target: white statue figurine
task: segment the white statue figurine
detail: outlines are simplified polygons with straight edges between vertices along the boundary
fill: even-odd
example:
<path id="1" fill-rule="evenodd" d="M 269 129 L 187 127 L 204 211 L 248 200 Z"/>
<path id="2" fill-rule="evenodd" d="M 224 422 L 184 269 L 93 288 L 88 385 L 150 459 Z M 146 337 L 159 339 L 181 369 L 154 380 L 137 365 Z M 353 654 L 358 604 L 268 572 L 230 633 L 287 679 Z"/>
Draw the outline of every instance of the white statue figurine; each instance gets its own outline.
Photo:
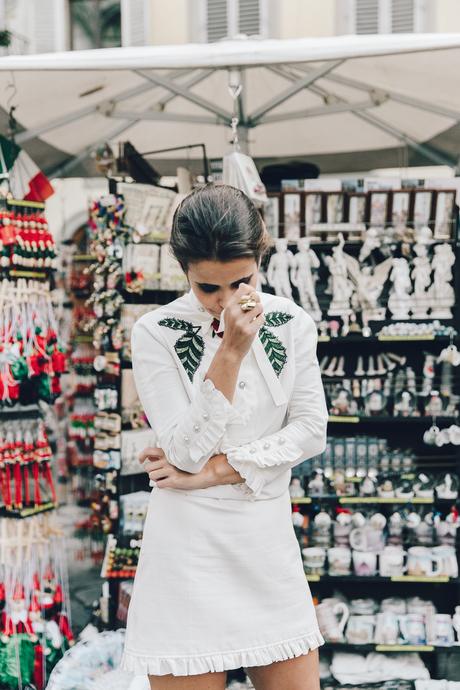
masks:
<path id="1" fill-rule="evenodd" d="M 385 317 L 386 308 L 379 305 L 379 299 L 392 266 L 392 258 L 386 259 L 373 269 L 369 266 L 361 266 L 358 260 L 346 253 L 343 254 L 347 265 L 348 272 L 355 290 L 352 301 L 355 309 L 361 311 L 365 322 L 372 320 L 383 320 Z"/>
<path id="2" fill-rule="evenodd" d="M 428 249 L 426 243 L 416 243 L 413 248 L 416 255 L 412 262 L 414 267 L 411 276 L 414 283 L 412 318 L 420 319 L 424 319 L 428 317 L 428 311 L 430 304 L 428 291 L 431 281 L 431 265 L 428 256 Z"/>
<path id="3" fill-rule="evenodd" d="M 321 310 L 315 292 L 315 282 L 313 270 L 318 269 L 320 265 L 320 261 L 315 253 L 310 247 L 310 242 L 308 238 L 300 238 L 297 243 L 299 251 L 293 257 L 291 271 L 291 281 L 298 290 L 301 304 L 305 311 L 311 315 L 313 319 L 318 323 L 321 319 Z"/>
<path id="4" fill-rule="evenodd" d="M 292 300 L 292 290 L 289 278 L 289 272 L 292 266 L 293 258 L 293 254 L 288 248 L 287 239 L 281 238 L 276 240 L 275 245 L 275 252 L 270 259 L 267 270 L 267 279 L 268 283 L 275 291 L 275 295 L 286 297 Z"/>
<path id="5" fill-rule="evenodd" d="M 331 280 L 332 298 L 328 311 L 328 315 L 347 316 L 351 313 L 350 302 L 353 291 L 353 287 L 348 278 L 347 265 L 343 250 L 344 242 L 343 234 L 339 233 L 339 244 L 334 246 L 332 256 L 325 256 L 324 261 L 329 268 Z"/>
<path id="6" fill-rule="evenodd" d="M 452 308 L 455 303 L 455 294 L 451 282 L 453 278 L 452 268 L 455 262 L 455 255 L 449 243 L 438 244 L 434 248 L 434 256 L 431 263 L 434 273 L 433 284 L 430 291 L 431 309 L 431 318 L 448 319 L 452 318 Z"/>
<path id="7" fill-rule="evenodd" d="M 410 318 L 410 311 L 412 304 L 410 293 L 412 287 L 410 277 L 409 265 L 406 259 L 402 258 L 396 258 L 392 260 L 393 266 L 390 275 L 390 279 L 393 284 L 388 301 L 388 307 L 392 315 L 392 319 L 401 320 Z"/>

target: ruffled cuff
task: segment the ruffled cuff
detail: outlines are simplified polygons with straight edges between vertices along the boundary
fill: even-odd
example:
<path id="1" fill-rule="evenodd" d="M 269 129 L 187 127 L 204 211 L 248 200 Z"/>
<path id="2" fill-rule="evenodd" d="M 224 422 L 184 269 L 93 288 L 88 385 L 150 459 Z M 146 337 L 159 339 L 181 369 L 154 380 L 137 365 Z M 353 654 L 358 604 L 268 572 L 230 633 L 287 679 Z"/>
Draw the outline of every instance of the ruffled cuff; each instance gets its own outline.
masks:
<path id="1" fill-rule="evenodd" d="M 279 433 L 279 434 L 239 446 L 231 447 L 222 450 L 226 453 L 229 463 L 239 471 L 236 467 L 236 463 L 240 464 L 243 463 L 250 465 L 254 465 L 260 468 L 267 468 L 281 465 L 283 464 L 290 465 L 301 459 L 304 452 L 295 442 L 289 439 L 286 435 Z"/>
<path id="2" fill-rule="evenodd" d="M 193 404 L 190 416 L 183 429 L 183 442 L 188 446 L 190 459 L 194 462 L 200 461 L 203 457 L 211 454 L 216 451 L 221 441 L 228 423 L 238 418 L 238 413 L 221 391 L 216 388 L 213 382 L 209 379 L 204 380 L 202 376 L 195 376 Z"/>

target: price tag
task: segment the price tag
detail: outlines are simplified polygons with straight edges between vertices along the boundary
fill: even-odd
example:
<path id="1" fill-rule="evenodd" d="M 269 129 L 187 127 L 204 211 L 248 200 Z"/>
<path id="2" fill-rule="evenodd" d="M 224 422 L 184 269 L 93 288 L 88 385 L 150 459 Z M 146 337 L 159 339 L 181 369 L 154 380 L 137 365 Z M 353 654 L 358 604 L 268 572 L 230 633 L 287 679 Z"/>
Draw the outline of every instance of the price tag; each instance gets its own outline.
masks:
<path id="1" fill-rule="evenodd" d="M 446 583 L 451 579 L 447 576 L 439 576 L 435 577 L 423 576 L 416 576 L 405 575 L 401 576 L 392 576 L 391 579 L 392 582 L 401 582 L 424 583 Z"/>
<path id="2" fill-rule="evenodd" d="M 375 645 L 375 651 L 380 652 L 435 652 L 435 647 L 430 645 Z"/>

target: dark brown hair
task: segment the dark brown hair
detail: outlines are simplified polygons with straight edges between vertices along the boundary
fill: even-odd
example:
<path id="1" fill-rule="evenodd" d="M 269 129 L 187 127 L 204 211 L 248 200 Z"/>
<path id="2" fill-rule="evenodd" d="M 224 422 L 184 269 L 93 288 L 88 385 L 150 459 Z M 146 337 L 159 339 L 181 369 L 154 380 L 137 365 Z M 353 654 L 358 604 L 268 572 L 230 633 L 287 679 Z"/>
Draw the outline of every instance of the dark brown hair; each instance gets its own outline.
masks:
<path id="1" fill-rule="evenodd" d="M 261 215 L 249 197 L 240 190 L 228 185 L 207 184 L 185 197 L 176 210 L 173 219 L 170 243 L 172 252 L 186 273 L 190 263 L 202 260 L 217 260 L 222 262 L 244 257 L 253 257 L 258 262 L 267 248 L 269 237 L 265 229 Z"/>

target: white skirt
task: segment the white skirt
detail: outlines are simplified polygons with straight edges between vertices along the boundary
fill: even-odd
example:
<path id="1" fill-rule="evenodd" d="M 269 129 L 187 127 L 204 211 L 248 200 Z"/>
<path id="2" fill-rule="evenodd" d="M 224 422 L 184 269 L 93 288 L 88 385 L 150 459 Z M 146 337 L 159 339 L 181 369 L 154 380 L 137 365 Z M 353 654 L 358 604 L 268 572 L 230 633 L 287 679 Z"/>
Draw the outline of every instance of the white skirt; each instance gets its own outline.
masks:
<path id="1" fill-rule="evenodd" d="M 153 488 L 144 530 L 140 557 L 129 608 L 122 668 L 137 674 L 186 676 L 268 664 L 302 655 L 323 644 L 291 517 L 291 505 L 288 491 L 275 499 L 251 501 L 199 497 L 190 492 Z"/>

